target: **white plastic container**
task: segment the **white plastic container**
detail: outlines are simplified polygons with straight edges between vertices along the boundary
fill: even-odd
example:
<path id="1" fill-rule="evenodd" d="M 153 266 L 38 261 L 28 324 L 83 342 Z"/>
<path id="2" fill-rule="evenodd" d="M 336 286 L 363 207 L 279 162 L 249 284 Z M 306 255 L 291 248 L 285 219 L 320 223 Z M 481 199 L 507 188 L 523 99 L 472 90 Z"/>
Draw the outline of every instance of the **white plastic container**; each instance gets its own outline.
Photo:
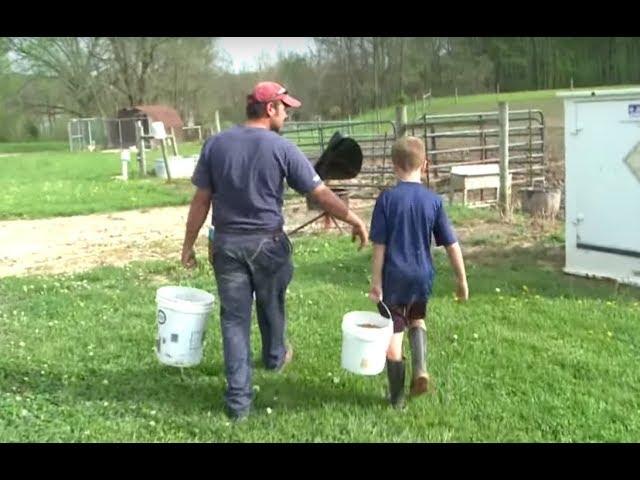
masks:
<path id="1" fill-rule="evenodd" d="M 195 169 L 196 163 L 197 165 L 198 156 L 190 156 L 186 157 L 176 156 L 168 156 L 167 161 L 169 165 L 170 173 L 172 178 L 191 178 Z M 163 157 L 155 160 L 155 172 L 157 177 L 162 178 L 167 178 Z"/>
<path id="2" fill-rule="evenodd" d="M 188 367 L 197 365 L 201 362 L 203 354 L 203 342 L 207 327 L 207 322 L 214 305 L 214 296 L 206 291 L 188 287 L 174 286 L 165 286 L 158 289 L 156 294 L 158 334 L 156 340 L 156 352 L 158 360 L 165 365 L 181 367 Z"/>
<path id="3" fill-rule="evenodd" d="M 377 313 L 365 311 L 353 311 L 344 315 L 342 323 L 343 340 L 342 344 L 341 365 L 346 370 L 359 375 L 376 375 L 383 371 L 386 361 L 386 355 L 393 333 L 393 324 L 391 320 L 383 317 Z"/>

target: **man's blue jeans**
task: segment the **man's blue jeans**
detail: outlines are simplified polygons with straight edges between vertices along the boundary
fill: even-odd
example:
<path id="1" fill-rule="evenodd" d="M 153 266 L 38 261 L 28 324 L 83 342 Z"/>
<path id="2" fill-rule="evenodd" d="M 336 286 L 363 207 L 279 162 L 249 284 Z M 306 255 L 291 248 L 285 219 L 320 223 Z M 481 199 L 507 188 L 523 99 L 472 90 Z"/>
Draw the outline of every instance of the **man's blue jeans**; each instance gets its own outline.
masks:
<path id="1" fill-rule="evenodd" d="M 250 331 L 253 296 L 255 291 L 258 323 L 262 339 L 262 359 L 266 369 L 278 369 L 284 361 L 286 352 L 285 337 L 286 330 L 285 307 L 285 293 L 293 275 L 292 245 L 284 232 L 272 234 L 216 234 L 213 246 L 213 266 L 218 290 L 227 388 L 225 394 L 225 400 L 228 412 L 232 415 L 243 415 L 249 412 L 252 400 Z"/>

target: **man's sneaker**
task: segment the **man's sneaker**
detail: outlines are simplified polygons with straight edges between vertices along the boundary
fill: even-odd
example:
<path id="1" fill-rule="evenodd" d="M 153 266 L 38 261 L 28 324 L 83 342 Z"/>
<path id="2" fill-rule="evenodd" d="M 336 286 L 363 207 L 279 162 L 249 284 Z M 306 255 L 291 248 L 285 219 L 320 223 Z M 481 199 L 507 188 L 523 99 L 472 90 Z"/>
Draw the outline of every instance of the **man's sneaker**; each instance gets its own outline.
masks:
<path id="1" fill-rule="evenodd" d="M 416 396 L 424 394 L 427 392 L 430 380 L 429 374 L 425 373 L 420 373 L 417 377 L 413 378 L 410 385 L 410 392 L 412 396 Z"/>

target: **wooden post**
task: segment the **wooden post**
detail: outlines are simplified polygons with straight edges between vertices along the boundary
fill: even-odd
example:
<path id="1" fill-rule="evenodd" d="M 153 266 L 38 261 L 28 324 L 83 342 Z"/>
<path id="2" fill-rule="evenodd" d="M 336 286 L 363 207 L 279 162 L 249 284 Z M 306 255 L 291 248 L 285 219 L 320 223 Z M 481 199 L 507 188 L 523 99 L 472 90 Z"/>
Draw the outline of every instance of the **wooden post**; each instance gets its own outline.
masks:
<path id="1" fill-rule="evenodd" d="M 458 104 L 458 89 L 459 88 L 455 87 L 455 104 Z"/>
<path id="2" fill-rule="evenodd" d="M 70 122 L 68 122 L 67 127 L 69 140 L 69 144 L 70 152 L 73 152 L 73 142 L 72 129 L 71 127 L 72 121 Z"/>
<path id="3" fill-rule="evenodd" d="M 175 157 L 179 156 L 175 134 L 174 128 L 172 127 L 170 128 L 171 134 L 172 147 L 174 155 Z"/>
<path id="4" fill-rule="evenodd" d="M 221 129 L 220 124 L 219 110 L 216 110 L 215 113 L 215 119 L 216 133 L 220 133 Z"/>
<path id="5" fill-rule="evenodd" d="M 501 212 L 506 217 L 510 217 L 510 207 L 509 209 L 510 198 L 509 165 L 509 108 L 507 102 L 499 102 L 500 143 L 500 187 L 499 204 Z"/>
<path id="6" fill-rule="evenodd" d="M 406 105 L 400 105 L 396 107 L 396 127 L 397 137 L 401 137 L 406 134 L 407 116 L 407 109 Z"/>
<path id="7" fill-rule="evenodd" d="M 88 128 L 89 146 L 90 152 L 93 144 L 93 141 L 91 131 L 91 121 L 90 119 L 87 123 Z"/>
<path id="8" fill-rule="evenodd" d="M 122 130 L 122 124 L 121 126 L 122 119 L 118 119 L 117 121 L 118 121 L 119 138 L 120 144 L 120 149 L 123 149 L 123 145 Z"/>
<path id="9" fill-rule="evenodd" d="M 574 81 L 573 77 L 571 77 L 570 82 L 570 89 L 573 90 L 574 88 Z"/>
<path id="10" fill-rule="evenodd" d="M 533 160 L 532 153 L 533 155 L 532 134 L 533 136 L 532 129 L 532 120 L 531 109 L 529 109 L 528 114 L 528 136 L 529 140 L 528 151 L 528 158 L 527 158 L 529 169 L 529 174 L 530 186 L 534 187 L 533 182 L 534 175 L 533 168 Z"/>
<path id="11" fill-rule="evenodd" d="M 138 150 L 137 159 L 138 157 L 139 172 L 139 176 L 142 177 L 146 176 L 146 160 L 144 134 L 144 130 L 141 121 L 136 121 L 136 143 Z"/>
<path id="12" fill-rule="evenodd" d="M 164 163 L 166 173 L 167 177 L 167 182 L 171 182 L 171 177 L 168 159 L 167 160 L 166 150 L 165 139 L 160 139 L 161 150 L 162 152 Z"/>

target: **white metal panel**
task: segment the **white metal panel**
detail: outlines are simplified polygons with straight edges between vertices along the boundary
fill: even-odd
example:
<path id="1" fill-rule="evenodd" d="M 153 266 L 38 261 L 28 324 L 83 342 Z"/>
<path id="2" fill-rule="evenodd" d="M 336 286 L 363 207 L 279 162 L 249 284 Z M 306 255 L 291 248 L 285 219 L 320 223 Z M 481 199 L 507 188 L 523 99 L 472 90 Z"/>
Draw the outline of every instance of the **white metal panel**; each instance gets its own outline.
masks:
<path id="1" fill-rule="evenodd" d="M 570 98 L 565 98 L 566 230 L 566 272 L 615 278 L 626 283 L 640 284 L 640 259 L 634 253 L 640 253 L 640 180 L 632 171 L 637 161 L 634 152 L 640 151 L 640 90 L 613 95 Z"/>
<path id="2" fill-rule="evenodd" d="M 580 126 L 577 132 L 569 136 L 570 140 L 569 148 L 573 157 L 573 180 L 576 184 L 577 215 L 582 215 L 583 219 L 577 227 L 580 242 L 618 249 L 640 250 L 640 183 L 625 162 L 625 158 L 640 142 L 640 121 L 630 122 L 627 113 L 628 101 L 610 101 L 606 102 L 576 102 L 576 118 Z M 640 103 L 640 96 L 636 103 Z"/>

